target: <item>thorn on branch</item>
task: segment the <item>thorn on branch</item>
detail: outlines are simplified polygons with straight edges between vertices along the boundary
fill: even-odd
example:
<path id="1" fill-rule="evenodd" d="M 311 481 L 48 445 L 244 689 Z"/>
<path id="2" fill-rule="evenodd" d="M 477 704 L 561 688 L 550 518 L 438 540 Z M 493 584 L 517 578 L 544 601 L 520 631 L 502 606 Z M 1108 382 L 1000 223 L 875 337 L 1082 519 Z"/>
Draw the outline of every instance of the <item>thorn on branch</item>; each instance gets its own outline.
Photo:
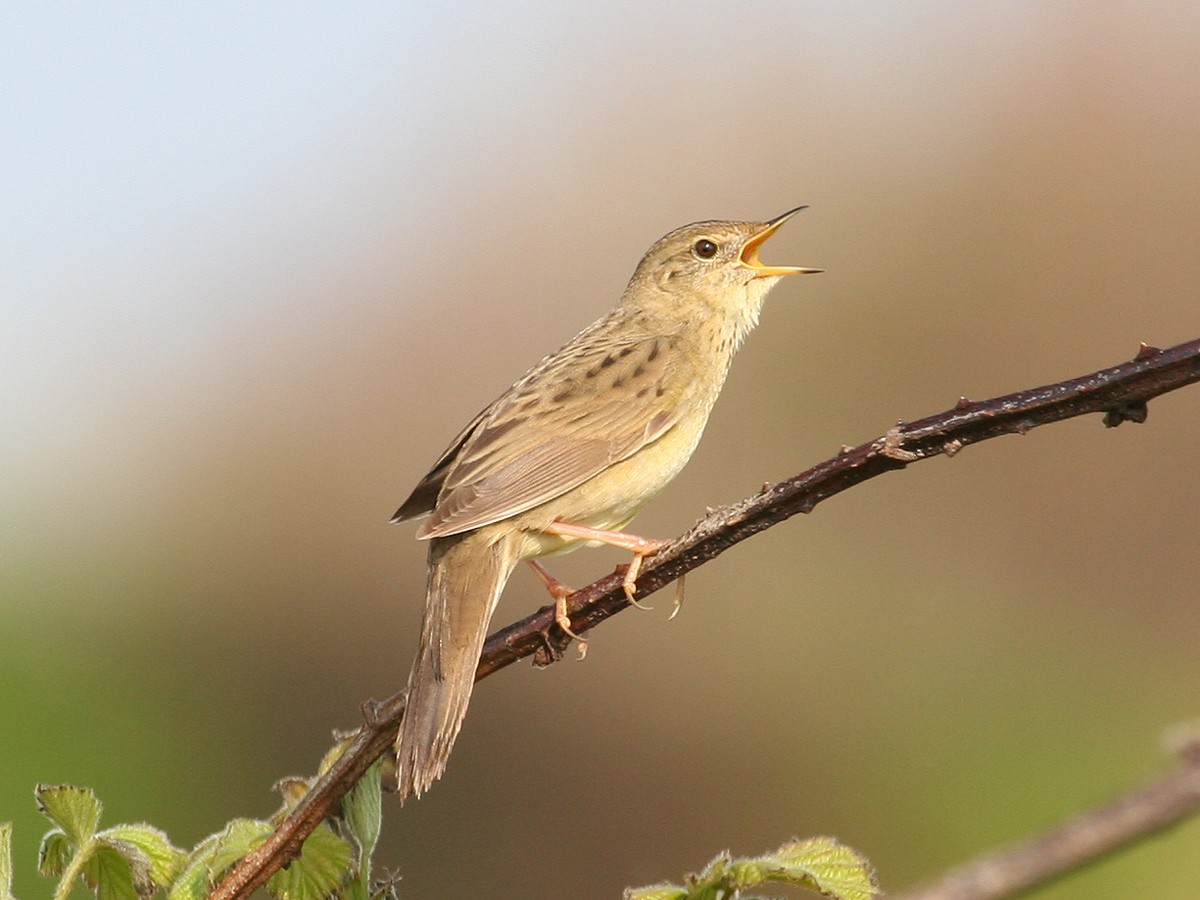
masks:
<path id="1" fill-rule="evenodd" d="M 1109 428 L 1116 427 L 1126 421 L 1131 421 L 1138 424 L 1144 423 L 1148 416 L 1148 404 L 1143 401 L 1135 401 L 1123 406 L 1106 411 L 1103 418 L 1103 425 Z"/>
<path id="2" fill-rule="evenodd" d="M 1153 358 L 1163 353 L 1163 349 L 1141 342 L 1139 346 L 1139 350 L 1135 357 L 1135 360 L 1143 360 Z"/>

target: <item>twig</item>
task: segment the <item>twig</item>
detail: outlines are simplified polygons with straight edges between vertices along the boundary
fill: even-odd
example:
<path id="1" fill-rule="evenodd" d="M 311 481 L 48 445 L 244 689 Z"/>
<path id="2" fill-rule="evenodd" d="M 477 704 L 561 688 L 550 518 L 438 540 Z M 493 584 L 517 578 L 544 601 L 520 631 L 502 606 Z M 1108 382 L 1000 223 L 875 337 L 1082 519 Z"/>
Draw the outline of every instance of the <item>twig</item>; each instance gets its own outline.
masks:
<path id="1" fill-rule="evenodd" d="M 819 502 L 865 480 L 933 456 L 952 456 L 968 445 L 1004 434 L 1025 433 L 1037 426 L 1090 413 L 1103 413 L 1106 426 L 1145 421 L 1148 400 L 1200 380 L 1200 343 L 1200 338 L 1162 351 L 1144 344 L 1134 360 L 1081 377 L 985 401 L 971 402 L 963 398 L 949 411 L 908 424 L 901 423 L 879 438 L 854 448 L 844 448 L 837 456 L 738 503 L 711 512 L 684 535 L 647 560 L 637 581 L 639 596 L 648 595 L 723 552 L 731 546 L 794 515 L 811 511 Z M 243 898 L 299 853 L 303 841 L 371 765 L 390 748 L 403 713 L 404 697 L 398 694 L 380 703 L 369 701 L 363 707 L 365 722 L 339 760 L 316 782 L 302 801 L 262 846 L 238 863 L 209 897 L 215 900 Z M 554 624 L 554 605 L 549 605 L 490 636 L 485 646 L 475 678 L 481 679 L 529 655 L 538 666 L 559 660 L 571 639 Z M 575 593 L 568 602 L 574 631 L 581 634 L 628 606 L 617 572 Z"/>
<path id="2" fill-rule="evenodd" d="M 1182 749 L 1182 766 L 1162 778 L 1142 786 L 1106 804 L 1076 816 L 1055 829 L 1009 848 L 987 854 L 949 873 L 935 883 L 898 895 L 893 895 L 891 900 L 994 900 L 1011 896 L 1079 868 L 1121 847 L 1173 826 L 1200 808 L 1200 740 Z"/>

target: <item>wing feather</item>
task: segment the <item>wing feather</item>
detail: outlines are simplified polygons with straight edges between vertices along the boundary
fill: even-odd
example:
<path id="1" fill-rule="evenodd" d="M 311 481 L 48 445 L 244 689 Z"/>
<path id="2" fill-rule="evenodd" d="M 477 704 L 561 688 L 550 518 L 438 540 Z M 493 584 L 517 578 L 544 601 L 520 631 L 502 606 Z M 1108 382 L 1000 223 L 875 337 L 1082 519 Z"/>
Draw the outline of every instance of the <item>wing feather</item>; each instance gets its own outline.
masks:
<path id="1" fill-rule="evenodd" d="M 390 520 L 393 524 L 431 512 L 435 507 L 448 471 L 452 468 L 463 446 L 490 411 L 490 407 L 481 412 L 458 434 Z"/>
<path id="2" fill-rule="evenodd" d="M 636 336 L 615 342 L 602 321 L 555 354 L 544 360 L 472 422 L 414 491 L 414 497 L 433 480 L 441 480 L 431 514 L 418 531 L 419 538 L 445 537 L 508 518 L 560 496 L 658 439 L 678 422 L 679 399 L 691 379 L 678 354 L 671 352 L 671 336 Z"/>

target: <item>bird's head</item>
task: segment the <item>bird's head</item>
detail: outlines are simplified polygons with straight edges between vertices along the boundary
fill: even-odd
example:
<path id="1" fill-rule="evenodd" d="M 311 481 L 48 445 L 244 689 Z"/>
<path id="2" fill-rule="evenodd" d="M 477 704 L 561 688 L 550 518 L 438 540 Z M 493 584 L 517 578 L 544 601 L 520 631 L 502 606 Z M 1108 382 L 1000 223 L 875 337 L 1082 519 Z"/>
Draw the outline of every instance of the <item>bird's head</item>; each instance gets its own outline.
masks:
<path id="1" fill-rule="evenodd" d="M 787 220 L 806 207 L 801 206 L 766 222 L 706 221 L 687 225 L 670 232 L 654 244 L 640 262 L 626 291 L 625 303 L 665 302 L 677 306 L 676 313 L 686 313 L 693 304 L 699 304 L 697 310 L 708 309 L 734 323 L 739 338 L 756 324 L 766 294 L 783 276 L 822 272 L 814 268 L 765 265 L 759 258 L 760 248 Z"/>

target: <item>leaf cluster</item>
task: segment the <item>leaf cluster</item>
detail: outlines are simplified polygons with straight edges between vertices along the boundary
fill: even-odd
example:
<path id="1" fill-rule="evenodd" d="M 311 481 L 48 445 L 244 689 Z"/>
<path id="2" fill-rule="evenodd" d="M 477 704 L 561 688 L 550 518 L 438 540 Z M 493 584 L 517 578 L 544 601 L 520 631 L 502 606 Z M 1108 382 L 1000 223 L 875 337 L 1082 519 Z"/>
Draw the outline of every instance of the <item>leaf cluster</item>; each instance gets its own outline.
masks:
<path id="1" fill-rule="evenodd" d="M 733 858 L 726 852 L 716 856 L 701 873 L 687 875 L 684 885 L 664 883 L 626 890 L 624 900 L 730 900 L 743 897 L 742 891 L 770 883 L 787 884 L 805 888 L 836 900 L 870 900 L 880 894 L 872 868 L 863 856 L 830 837 L 815 837 L 805 840 L 792 840 L 772 852 L 756 857 Z"/>
<path id="2" fill-rule="evenodd" d="M 122 824 L 101 828 L 102 804 L 91 789 L 62 785 L 40 785 L 34 790 L 39 809 L 54 826 L 43 838 L 39 852 L 39 872 L 57 880 L 53 900 L 65 900 L 80 881 L 100 900 L 146 900 L 161 891 L 169 900 L 203 900 L 232 866 L 263 843 L 308 791 L 313 779 L 289 778 L 275 785 L 284 798 L 280 809 L 269 819 L 236 818 L 188 851 L 173 845 L 163 831 L 146 823 Z M 326 820 L 306 838 L 297 857 L 267 880 L 267 891 L 278 900 L 387 900 L 394 895 L 392 878 L 372 880 L 371 861 L 379 837 L 382 814 L 380 764 L 375 764 L 341 802 L 337 815 Z M 0 823 L 0 900 L 12 900 L 11 823 Z M 324 770 L 341 751 L 340 744 L 322 762 Z"/>
<path id="3" fill-rule="evenodd" d="M 308 792 L 314 779 L 288 778 L 276 784 L 284 803 L 274 816 L 264 820 L 237 818 L 189 851 L 174 846 L 163 831 L 145 823 L 115 825 L 100 829 L 102 805 L 92 790 L 66 785 L 39 785 L 35 792 L 39 810 L 53 823 L 39 850 L 39 871 L 57 881 L 53 900 L 66 900 L 80 881 L 100 900 L 147 900 L 162 891 L 168 900 L 203 900 L 231 867 L 262 844 Z M 372 880 L 371 861 L 379 837 L 382 815 L 381 768 L 377 762 L 343 800 L 338 815 L 320 825 L 305 839 L 298 857 L 267 880 L 267 892 L 280 900 L 395 900 L 395 877 Z M 829 836 L 790 841 L 771 853 L 756 857 L 736 859 L 722 852 L 700 873 L 687 876 L 683 886 L 664 883 L 625 891 L 625 900 L 729 900 L 743 896 L 742 891 L 771 882 L 799 886 L 837 900 L 870 900 L 880 894 L 871 867 L 861 855 Z M 0 823 L 0 900 L 12 900 L 11 823 Z M 341 750 L 335 747 L 321 765 L 326 769 Z"/>

